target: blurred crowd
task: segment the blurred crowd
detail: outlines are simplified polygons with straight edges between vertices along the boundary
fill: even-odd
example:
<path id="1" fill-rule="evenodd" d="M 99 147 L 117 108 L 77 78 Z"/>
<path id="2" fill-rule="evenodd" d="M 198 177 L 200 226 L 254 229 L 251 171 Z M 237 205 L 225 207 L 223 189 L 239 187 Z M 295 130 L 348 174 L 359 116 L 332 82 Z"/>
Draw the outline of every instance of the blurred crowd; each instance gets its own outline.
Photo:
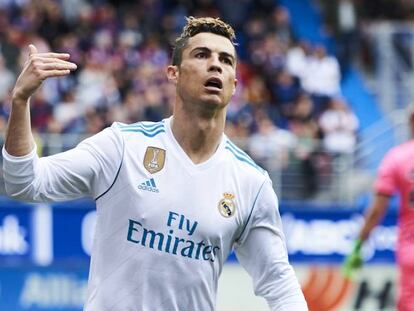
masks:
<path id="1" fill-rule="evenodd" d="M 47 80 L 31 101 L 33 129 L 39 133 L 80 133 L 92 135 L 116 121 L 131 123 L 143 120 L 157 121 L 170 115 L 175 94 L 174 86 L 168 83 L 165 76 L 165 67 L 169 64 L 173 43 L 185 22 L 185 16 L 219 16 L 234 26 L 237 35 L 238 69 L 238 89 L 228 109 L 227 134 L 237 141 L 243 141 L 245 149 L 263 166 L 275 165 L 282 169 L 288 167 L 292 158 L 290 154 L 294 149 L 293 158 L 297 160 L 312 192 L 317 164 L 315 156 L 320 159 L 320 149 L 333 155 L 352 153 L 356 144 L 357 118 L 340 93 L 341 68 L 336 57 L 329 54 L 323 45 L 313 45 L 296 37 L 292 30 L 289 12 L 273 0 L 228 0 L 224 1 L 204 0 L 170 0 L 113 1 L 95 0 L 0 0 L 0 131 L 4 131 L 9 111 L 10 92 L 27 56 L 29 43 L 34 43 L 40 52 L 53 51 L 70 53 L 72 61 L 78 65 L 78 69 L 68 77 Z"/>
<path id="2" fill-rule="evenodd" d="M 377 54 L 375 41 L 369 31 L 371 27 L 376 28 L 384 22 L 395 22 L 400 25 L 404 24 L 408 25 L 414 22 L 414 2 L 410 0 L 379 0 L 375 1 L 369 0 L 314 0 L 323 15 L 323 22 L 325 32 L 335 38 L 335 53 L 341 65 L 341 69 L 342 73 L 346 73 L 351 63 L 359 63 L 359 68 L 367 74 L 373 74 L 377 69 Z M 411 42 L 407 44 L 405 34 L 397 34 L 392 40 L 391 44 L 395 47 L 396 53 L 403 54 L 404 61 L 412 68 L 411 55 L 408 55 L 412 45 Z M 404 32 L 402 29 L 397 32 Z"/>

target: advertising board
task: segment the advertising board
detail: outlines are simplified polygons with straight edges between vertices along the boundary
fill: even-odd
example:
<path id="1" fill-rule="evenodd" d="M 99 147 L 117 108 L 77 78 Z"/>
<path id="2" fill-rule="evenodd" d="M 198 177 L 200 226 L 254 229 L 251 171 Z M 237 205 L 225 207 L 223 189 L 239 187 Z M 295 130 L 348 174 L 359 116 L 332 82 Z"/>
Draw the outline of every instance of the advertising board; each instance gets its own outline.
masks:
<path id="1" fill-rule="evenodd" d="M 48 205 L 0 204 L 0 310 L 26 310 L 45 311 L 49 310 L 74 311 L 81 310 L 86 294 L 89 259 L 92 245 L 96 216 L 93 201 L 78 201 L 76 202 Z M 375 229 L 363 249 L 366 264 L 357 277 L 351 281 L 344 278 L 339 268 L 345 255 L 349 253 L 363 220 L 361 213 L 356 211 L 324 209 L 285 209 L 282 205 L 281 212 L 290 260 L 296 271 L 311 311 L 332 310 L 344 311 L 355 310 L 394 310 L 397 276 L 394 254 L 396 237 L 395 210 L 388 213 L 382 224 Z M 268 310 L 264 299 L 254 296 L 251 279 L 237 262 L 236 257 L 233 253 L 226 264 L 219 282 L 217 309 L 221 311 Z"/>

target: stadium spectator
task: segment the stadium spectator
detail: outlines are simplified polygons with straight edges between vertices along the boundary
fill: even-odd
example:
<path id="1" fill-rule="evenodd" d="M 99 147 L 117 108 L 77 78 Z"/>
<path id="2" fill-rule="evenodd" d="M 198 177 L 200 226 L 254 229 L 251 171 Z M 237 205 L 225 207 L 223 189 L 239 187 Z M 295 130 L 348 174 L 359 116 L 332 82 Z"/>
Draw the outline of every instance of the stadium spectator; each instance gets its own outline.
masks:
<path id="1" fill-rule="evenodd" d="M 44 90 L 41 90 L 32 97 L 31 102 L 31 123 L 35 129 L 36 129 L 40 132 L 48 132 L 49 124 L 52 120 L 53 116 L 53 108 L 51 103 L 47 101 L 44 94 Z"/>
<path id="2" fill-rule="evenodd" d="M 228 0 L 226 1 L 218 1 L 217 4 L 218 8 L 224 19 L 231 23 L 234 27 L 238 29 L 242 27 L 244 22 L 249 18 L 249 11 L 251 8 L 251 2 L 247 0 Z"/>
<path id="3" fill-rule="evenodd" d="M 313 119 L 314 111 L 314 103 L 308 93 L 302 93 L 296 98 L 289 123 L 289 128 L 299 139 L 303 141 L 303 144 L 309 146 L 305 149 L 309 150 L 313 150 L 315 147 L 315 141 L 318 137 L 318 128 L 315 117 Z"/>
<path id="4" fill-rule="evenodd" d="M 73 89 L 68 91 L 62 95 L 62 101 L 56 105 L 53 111 L 53 126 L 49 125 L 49 130 L 52 126 L 54 128 L 50 132 L 59 133 L 68 133 L 72 131 L 80 132 L 78 125 L 84 114 L 82 108 L 76 103 L 75 98 L 75 92 Z"/>
<path id="5" fill-rule="evenodd" d="M 20 41 L 22 36 L 22 32 L 15 25 L 11 24 L 7 17 L 3 14 L 1 14 L 5 12 L 0 11 L 0 50 L 5 62 L 5 66 L 14 73 L 18 73 L 18 56 L 20 51 L 19 46 Z"/>
<path id="6" fill-rule="evenodd" d="M 141 122 L 130 125 L 117 123 L 86 140 L 70 151 L 38 159 L 30 126 L 30 98 L 45 79 L 67 75 L 77 67 L 69 61 L 69 55 L 60 53 L 39 53 L 31 44 L 28 60 L 13 89 L 12 107 L 3 153 L 6 191 L 15 198 L 37 202 L 65 200 L 88 196 L 95 197 L 98 213 L 90 268 L 88 296 L 84 310 L 166 309 L 171 310 L 214 310 L 218 278 L 225 260 L 234 248 L 241 263 L 252 277 L 256 294 L 265 298 L 271 310 L 308 311 L 304 297 L 288 258 L 278 207 L 278 201 L 268 174 L 239 149 L 223 134 L 226 118 L 226 107 L 235 91 L 237 58 L 234 44 L 235 34 L 230 26 L 219 19 L 211 18 L 189 18 L 175 46 L 171 64 L 167 69 L 167 77 L 176 89 L 173 115 L 159 122 Z M 102 124 L 95 124 L 97 114 L 92 114 L 87 123 L 97 129 Z M 108 110 L 95 108 L 94 112 L 106 114 Z"/>
<path id="7" fill-rule="evenodd" d="M 271 81 L 271 89 L 275 104 L 271 106 L 275 106 L 281 116 L 283 117 L 283 121 L 279 123 L 282 127 L 287 127 L 287 121 L 293 117 L 293 113 L 296 100 L 300 95 L 302 91 L 299 80 L 290 74 L 286 69 L 281 69 L 275 76 L 273 81 Z"/>
<path id="8" fill-rule="evenodd" d="M 314 105 L 309 95 L 304 93 L 297 98 L 289 124 L 289 129 L 294 133 L 297 138 L 297 143 L 294 151 L 294 155 L 299 164 L 296 170 L 300 179 L 295 182 L 302 185 L 301 191 L 297 191 L 296 196 L 305 199 L 313 197 L 318 189 L 316 165 L 315 162 L 315 153 L 318 147 L 318 141 L 319 129 L 315 119 L 313 117 Z"/>
<path id="9" fill-rule="evenodd" d="M 14 83 L 15 79 L 15 77 L 12 71 L 7 68 L 5 62 L 4 58 L 0 52 L 0 102 L 4 101 L 8 95 Z"/>
<path id="10" fill-rule="evenodd" d="M 333 0 L 329 1 L 323 1 L 325 21 L 329 30 L 334 36 L 336 40 L 336 52 L 341 68 L 342 75 L 346 74 L 358 49 L 359 31 L 360 1 L 350 0 Z"/>
<path id="11" fill-rule="evenodd" d="M 288 11 L 285 7 L 281 6 L 274 6 L 270 19 L 269 26 L 271 32 L 275 35 L 279 42 L 281 42 L 285 47 L 289 46 L 291 41 L 294 37 L 294 36 L 290 21 L 290 15 Z"/>
<path id="12" fill-rule="evenodd" d="M 279 171 L 284 169 L 288 165 L 289 157 L 289 153 L 293 150 L 296 145 L 297 140 L 295 136 L 292 132 L 277 127 L 263 110 L 261 113 L 256 113 L 256 117 L 257 131 L 250 136 L 248 140 L 248 147 L 247 149 L 252 157 L 257 160 L 260 165 L 270 171 L 278 170 Z"/>
<path id="13" fill-rule="evenodd" d="M 396 254 L 399 273 L 397 311 L 411 311 L 414 304 L 414 296 L 413 298 L 414 286 L 413 276 L 414 270 L 414 241 L 413 237 L 414 221 L 414 213 L 413 215 L 414 202 L 414 107 L 411 107 L 408 114 L 411 139 L 407 142 L 392 149 L 386 154 L 380 165 L 377 178 L 374 184 L 374 188 L 375 194 L 372 202 L 366 211 L 365 221 L 359 233 L 358 238 L 352 251 L 346 259 L 343 270 L 347 277 L 352 278 L 355 274 L 357 269 L 362 266 L 363 260 L 361 253 L 362 245 L 368 238 L 372 231 L 382 219 L 385 214 L 390 202 L 390 198 L 397 193 L 400 197 L 399 219 L 398 224 L 399 228 L 398 232 Z"/>
<path id="14" fill-rule="evenodd" d="M 339 97 L 336 97 L 331 99 L 326 110 L 323 111 L 318 121 L 322 136 L 322 143 L 325 150 L 331 154 L 351 154 L 354 152 L 356 144 L 356 131 L 359 125 L 358 119 L 355 115 L 349 108 L 343 99 Z"/>
<path id="15" fill-rule="evenodd" d="M 308 42 L 302 40 L 298 42 L 292 42 L 292 43 L 286 54 L 286 68 L 288 72 L 301 81 L 305 78 L 305 74 L 307 73 L 308 58 L 311 52 L 311 47 Z"/>
<path id="16" fill-rule="evenodd" d="M 8 96 L 2 101 L 0 101 L 0 132 L 5 133 L 7 124 L 7 120 L 10 112 L 10 107 L 8 104 L 10 101 L 10 94 L 8 94 Z"/>
<path id="17" fill-rule="evenodd" d="M 110 66 L 110 58 L 105 52 L 101 53 L 97 49 L 89 54 L 84 67 L 79 72 L 77 89 L 76 94 L 76 101 L 86 110 L 100 106 L 107 107 L 118 104 L 119 93 L 113 76 L 108 68 L 104 68 Z"/>
<path id="18" fill-rule="evenodd" d="M 326 48 L 322 45 L 317 44 L 314 48 L 313 52 L 307 59 L 307 63 L 304 75 L 301 81 L 303 89 L 311 95 L 315 106 L 312 114 L 316 117 L 323 110 L 331 97 L 336 96 L 340 94 L 340 79 L 341 77 L 339 64 L 336 58 L 327 54 Z"/>

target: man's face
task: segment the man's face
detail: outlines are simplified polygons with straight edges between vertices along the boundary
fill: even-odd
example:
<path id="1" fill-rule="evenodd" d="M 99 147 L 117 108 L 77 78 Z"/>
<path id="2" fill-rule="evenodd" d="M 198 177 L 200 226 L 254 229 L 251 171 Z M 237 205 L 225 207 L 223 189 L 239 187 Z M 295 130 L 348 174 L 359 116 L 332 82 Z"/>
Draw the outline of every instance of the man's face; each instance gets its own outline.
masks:
<path id="1" fill-rule="evenodd" d="M 235 91 L 235 87 L 237 82 L 235 76 L 236 60 L 235 49 L 231 42 L 225 37 L 211 33 L 200 33 L 190 38 L 186 47 L 182 53 L 182 63 L 177 67 L 172 65 L 168 69 L 169 80 L 173 80 L 177 87 L 177 93 L 183 102 L 191 104 L 198 103 L 206 104 L 223 107 L 227 105 Z"/>

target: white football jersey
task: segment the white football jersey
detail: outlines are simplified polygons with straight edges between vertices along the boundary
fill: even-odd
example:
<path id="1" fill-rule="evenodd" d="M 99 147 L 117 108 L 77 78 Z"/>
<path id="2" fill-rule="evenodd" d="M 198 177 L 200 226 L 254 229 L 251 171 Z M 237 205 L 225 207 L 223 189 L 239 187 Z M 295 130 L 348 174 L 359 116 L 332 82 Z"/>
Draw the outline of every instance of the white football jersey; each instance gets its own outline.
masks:
<path id="1" fill-rule="evenodd" d="M 158 122 L 141 122 L 130 125 L 116 123 L 98 134 L 85 140 L 72 150 L 48 157 L 38 158 L 34 151 L 25 157 L 13 157 L 3 149 L 6 190 L 11 196 L 28 201 L 61 201 L 89 195 L 96 199 L 97 219 L 92 250 L 87 299 L 84 310 L 93 311 L 120 310 L 148 311 L 161 310 L 214 310 L 218 281 L 223 265 L 231 251 L 235 250 L 240 262 L 252 277 L 256 294 L 266 298 L 272 310 L 308 310 L 297 279 L 288 261 L 276 196 L 267 173 L 255 164 L 249 156 L 237 147 L 224 135 L 216 152 L 209 160 L 200 164 L 194 164 L 175 139 L 171 130 L 171 118 Z"/>

